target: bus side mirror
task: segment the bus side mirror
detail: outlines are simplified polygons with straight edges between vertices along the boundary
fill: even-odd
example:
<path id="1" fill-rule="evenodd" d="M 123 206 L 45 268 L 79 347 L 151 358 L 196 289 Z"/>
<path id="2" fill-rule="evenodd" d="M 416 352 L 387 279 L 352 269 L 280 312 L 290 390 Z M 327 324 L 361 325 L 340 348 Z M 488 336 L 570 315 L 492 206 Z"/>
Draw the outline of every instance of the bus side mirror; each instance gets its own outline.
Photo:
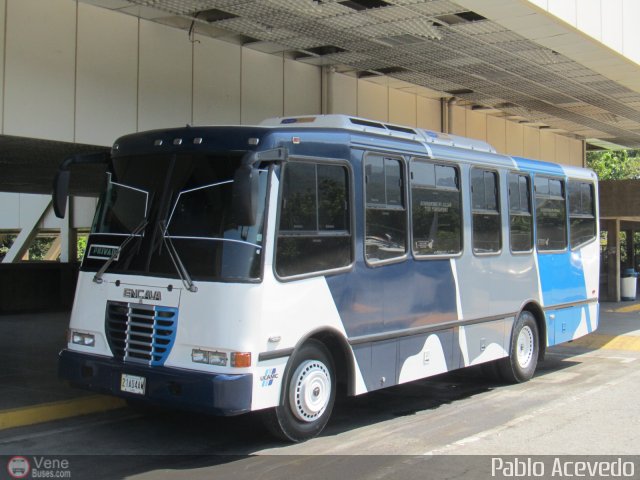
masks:
<path id="1" fill-rule="evenodd" d="M 258 208 L 259 186 L 259 171 L 250 164 L 243 164 L 235 171 L 232 195 L 232 205 L 235 221 L 241 226 L 255 226 Z"/>
<path id="2" fill-rule="evenodd" d="M 54 213 L 59 218 L 64 218 L 66 209 L 69 192 L 70 176 L 71 175 L 70 168 L 72 165 L 95 164 L 108 164 L 110 160 L 110 156 L 108 152 L 98 152 L 86 154 L 77 154 L 67 157 L 60 165 L 57 173 L 54 179 L 52 192 Z"/>
<path id="3" fill-rule="evenodd" d="M 232 207 L 234 216 L 238 225 L 243 226 L 252 226 L 256 224 L 259 198 L 259 171 L 257 166 L 262 163 L 282 163 L 288 161 L 288 152 L 286 148 L 282 147 L 256 152 L 250 152 L 246 153 L 242 160 L 239 168 L 235 171 L 232 198 Z"/>
<path id="4" fill-rule="evenodd" d="M 64 218 L 66 210 L 69 189 L 70 175 L 70 170 L 59 170 L 56 174 L 53 186 L 53 206 L 55 215 L 59 218 Z"/>

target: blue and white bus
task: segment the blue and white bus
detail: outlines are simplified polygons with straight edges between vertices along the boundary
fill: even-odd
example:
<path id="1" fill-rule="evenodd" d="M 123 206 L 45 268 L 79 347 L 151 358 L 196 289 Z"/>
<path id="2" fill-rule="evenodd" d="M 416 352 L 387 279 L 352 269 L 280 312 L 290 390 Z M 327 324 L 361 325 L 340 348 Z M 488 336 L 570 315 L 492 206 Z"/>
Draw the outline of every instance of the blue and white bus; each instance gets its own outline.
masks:
<path id="1" fill-rule="evenodd" d="M 597 329 L 599 260 L 597 178 L 591 170 L 500 155 L 486 142 L 342 115 L 272 118 L 257 126 L 189 127 L 137 133 L 118 138 L 108 155 L 77 156 L 63 163 L 54 186 L 55 209 L 64 215 L 71 164 L 105 162 L 108 172 L 80 271 L 66 348 L 60 354 L 60 374 L 74 385 L 132 400 L 225 415 L 261 410 L 270 429 L 285 440 L 302 441 L 320 433 L 328 421 L 339 386 L 351 396 L 491 361 L 506 382 L 530 380 L 547 347 L 583 336 Z"/>

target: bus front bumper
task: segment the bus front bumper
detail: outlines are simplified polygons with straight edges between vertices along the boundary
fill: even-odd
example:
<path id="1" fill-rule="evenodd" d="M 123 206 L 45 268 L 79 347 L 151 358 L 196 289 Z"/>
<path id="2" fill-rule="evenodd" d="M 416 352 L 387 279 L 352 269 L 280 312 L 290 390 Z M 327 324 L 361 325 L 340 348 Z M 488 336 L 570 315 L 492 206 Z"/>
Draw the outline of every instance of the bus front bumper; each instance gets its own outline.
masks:
<path id="1" fill-rule="evenodd" d="M 154 367 L 124 363 L 111 358 L 78 353 L 65 349 L 60 352 L 58 369 L 60 378 L 67 380 L 74 386 L 135 401 L 227 416 L 245 413 L 251 410 L 253 374 L 244 374 L 232 375 L 204 373 L 166 367 Z M 144 394 L 122 391 L 122 375 L 144 378 Z"/>

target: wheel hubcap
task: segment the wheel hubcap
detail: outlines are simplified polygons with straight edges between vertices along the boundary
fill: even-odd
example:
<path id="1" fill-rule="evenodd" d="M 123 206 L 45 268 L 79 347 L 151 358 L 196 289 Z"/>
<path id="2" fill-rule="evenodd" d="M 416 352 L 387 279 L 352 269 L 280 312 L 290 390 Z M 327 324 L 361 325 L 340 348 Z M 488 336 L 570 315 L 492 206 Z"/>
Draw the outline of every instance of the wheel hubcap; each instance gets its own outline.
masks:
<path id="1" fill-rule="evenodd" d="M 530 365 L 533 359 L 534 347 L 534 337 L 533 332 L 529 326 L 524 326 L 519 333 L 516 346 L 517 360 L 520 367 L 524 369 Z"/>
<path id="2" fill-rule="evenodd" d="M 291 381 L 289 398 L 294 415 L 300 420 L 307 422 L 312 422 L 319 418 L 327 408 L 331 395 L 331 377 L 328 368 L 321 362 L 317 360 L 307 360 L 300 365 L 296 370 Z"/>

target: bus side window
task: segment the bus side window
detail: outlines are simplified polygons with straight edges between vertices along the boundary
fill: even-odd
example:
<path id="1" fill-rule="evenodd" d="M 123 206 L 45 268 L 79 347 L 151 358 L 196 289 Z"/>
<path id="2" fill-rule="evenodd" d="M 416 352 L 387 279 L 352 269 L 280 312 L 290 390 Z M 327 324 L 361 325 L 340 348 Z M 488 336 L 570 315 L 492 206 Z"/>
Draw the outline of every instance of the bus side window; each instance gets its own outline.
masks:
<path id="1" fill-rule="evenodd" d="M 530 252 L 533 248 L 533 230 L 531 204 L 531 183 L 528 175 L 509 173 L 509 197 L 510 231 L 510 238 L 511 250 L 514 252 Z"/>
<path id="2" fill-rule="evenodd" d="M 596 236 L 596 227 L 594 201 L 594 188 L 592 184 L 587 182 L 581 182 L 574 180 L 569 180 L 568 184 L 569 198 L 570 240 L 571 249 L 592 241 Z"/>
<path id="3" fill-rule="evenodd" d="M 431 255 L 454 255 L 460 253 L 462 248 L 462 219 L 459 174 L 458 168 L 453 166 L 438 165 L 430 162 L 413 160 L 411 166 L 411 214 L 413 237 L 413 251 L 416 256 Z"/>
<path id="4" fill-rule="evenodd" d="M 565 191 L 563 180 L 539 176 L 536 176 L 535 181 L 536 211 L 536 244 L 539 251 L 557 251 L 566 249 L 567 245 L 567 229 Z"/>
<path id="5" fill-rule="evenodd" d="M 473 249 L 475 253 L 495 253 L 501 251 L 501 226 L 498 191 L 498 175 L 496 171 L 483 170 L 475 167 L 471 172 L 472 208 L 473 238 Z"/>
<path id="6" fill-rule="evenodd" d="M 348 171 L 346 167 L 341 165 L 291 161 L 285 165 L 282 180 L 282 199 L 280 209 L 280 222 L 277 240 L 275 270 L 280 277 L 286 277 L 327 271 L 351 265 L 352 259 Z"/>
<path id="7" fill-rule="evenodd" d="M 366 200 L 365 255 L 368 262 L 373 263 L 403 257 L 407 251 L 406 239 L 407 227 L 406 210 L 404 198 L 404 182 L 402 165 L 399 160 L 369 153 L 364 159 Z"/>

